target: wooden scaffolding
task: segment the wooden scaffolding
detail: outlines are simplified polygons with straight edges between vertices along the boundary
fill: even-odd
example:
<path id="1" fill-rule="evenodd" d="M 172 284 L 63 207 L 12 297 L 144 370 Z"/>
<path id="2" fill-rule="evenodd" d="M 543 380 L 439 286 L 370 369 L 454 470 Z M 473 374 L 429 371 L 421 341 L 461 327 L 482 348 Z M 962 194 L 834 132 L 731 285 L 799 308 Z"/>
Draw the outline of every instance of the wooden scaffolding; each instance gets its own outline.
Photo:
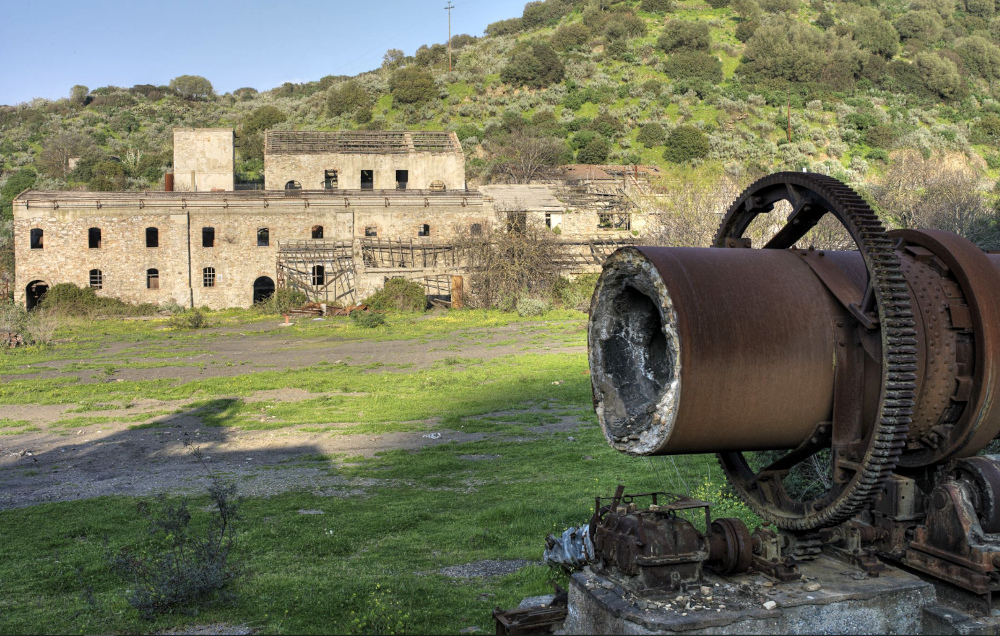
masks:
<path id="1" fill-rule="evenodd" d="M 331 304 L 351 305 L 356 304 L 355 275 L 352 244 L 348 242 L 327 241 L 319 239 L 279 242 L 277 266 L 277 287 L 297 289 L 305 293 L 310 301 Z"/>

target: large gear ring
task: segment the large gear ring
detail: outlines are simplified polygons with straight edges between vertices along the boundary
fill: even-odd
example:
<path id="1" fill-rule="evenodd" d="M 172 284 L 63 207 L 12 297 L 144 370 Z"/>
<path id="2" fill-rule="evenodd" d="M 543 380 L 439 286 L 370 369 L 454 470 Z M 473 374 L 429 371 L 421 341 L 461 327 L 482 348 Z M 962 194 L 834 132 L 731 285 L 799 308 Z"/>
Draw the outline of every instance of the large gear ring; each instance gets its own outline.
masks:
<path id="1" fill-rule="evenodd" d="M 872 499 L 892 472 L 903 448 L 913 409 L 916 377 L 916 340 L 911 301 L 897 253 L 880 220 L 860 196 L 838 180 L 818 174 L 785 172 L 764 177 L 747 188 L 727 211 L 713 242 L 716 247 L 749 247 L 743 234 L 758 215 L 770 212 L 778 201 L 787 200 L 793 206 L 786 225 L 762 248 L 785 249 L 792 247 L 827 214 L 832 214 L 845 227 L 862 255 L 868 274 L 868 288 L 864 296 L 869 305 L 850 308 L 856 319 L 881 339 L 881 386 L 873 423 L 869 422 L 860 440 L 857 461 L 839 463 L 833 458 L 833 470 L 845 476 L 819 497 L 810 501 L 796 501 L 785 494 L 781 481 L 795 461 L 790 452 L 786 464 L 771 464 L 784 469 L 754 473 L 741 452 L 726 452 L 718 456 L 725 474 L 744 501 L 761 517 L 786 530 L 804 531 L 836 525 L 850 519 Z"/>

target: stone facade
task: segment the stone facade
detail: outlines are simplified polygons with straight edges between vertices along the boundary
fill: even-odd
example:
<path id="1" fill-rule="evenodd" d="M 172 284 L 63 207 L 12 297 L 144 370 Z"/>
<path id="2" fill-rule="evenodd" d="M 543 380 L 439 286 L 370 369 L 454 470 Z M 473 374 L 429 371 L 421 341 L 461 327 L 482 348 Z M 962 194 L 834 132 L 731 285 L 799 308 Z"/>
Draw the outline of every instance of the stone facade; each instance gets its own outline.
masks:
<path id="1" fill-rule="evenodd" d="M 465 190 L 464 155 L 455 133 L 381 132 L 356 133 L 338 132 L 267 131 L 265 145 L 265 187 L 270 190 L 280 190 L 293 183 L 306 190 L 334 188 L 351 190 L 363 188 L 363 170 L 369 173 L 371 190 L 393 190 L 401 188 L 423 190 L 441 188 L 448 190 Z M 396 176 L 405 177 L 405 181 L 399 182 Z"/>
<path id="2" fill-rule="evenodd" d="M 174 191 L 192 192 L 229 191 L 234 190 L 234 129 L 176 128 L 172 131 L 174 135 Z"/>

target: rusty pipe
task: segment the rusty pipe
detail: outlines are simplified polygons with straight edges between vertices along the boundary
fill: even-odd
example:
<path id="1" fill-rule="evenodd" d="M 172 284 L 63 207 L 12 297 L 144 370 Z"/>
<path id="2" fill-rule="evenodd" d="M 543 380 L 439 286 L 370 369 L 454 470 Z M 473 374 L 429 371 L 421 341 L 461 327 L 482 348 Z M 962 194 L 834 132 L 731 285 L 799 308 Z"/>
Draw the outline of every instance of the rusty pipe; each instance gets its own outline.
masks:
<path id="1" fill-rule="evenodd" d="M 832 417 L 837 347 L 843 346 L 842 326 L 852 324 L 852 316 L 800 254 L 787 250 L 636 247 L 621 249 L 608 259 L 594 293 L 588 337 L 594 405 L 605 436 L 614 448 L 633 455 L 676 454 L 796 448 Z M 979 306 L 966 295 L 956 308 L 952 281 L 938 270 L 949 269 L 914 249 L 904 255 L 904 272 L 917 314 L 918 387 L 908 446 L 912 464 L 928 464 L 948 457 L 974 454 L 1000 431 L 1000 409 L 993 408 L 993 391 L 971 396 L 954 435 L 931 448 L 942 423 L 954 425 L 955 401 L 967 388 L 955 387 L 970 380 L 983 383 L 1000 368 L 987 349 L 1000 349 L 1000 339 L 985 332 L 1000 329 L 1000 305 L 978 293 Z M 976 260 L 968 254 L 951 264 L 966 273 L 978 266 L 973 276 L 980 290 L 991 287 L 1000 298 L 1000 254 Z M 859 252 L 829 252 L 823 257 L 861 290 L 868 276 Z M 867 355 L 864 370 L 863 421 L 869 421 L 879 395 L 877 356 Z M 964 332 L 951 328 L 963 308 L 970 305 L 978 330 L 969 329 L 970 344 L 963 344 Z M 964 346 L 976 349 L 965 363 L 955 352 Z M 956 236 L 949 253 L 963 250 Z"/>

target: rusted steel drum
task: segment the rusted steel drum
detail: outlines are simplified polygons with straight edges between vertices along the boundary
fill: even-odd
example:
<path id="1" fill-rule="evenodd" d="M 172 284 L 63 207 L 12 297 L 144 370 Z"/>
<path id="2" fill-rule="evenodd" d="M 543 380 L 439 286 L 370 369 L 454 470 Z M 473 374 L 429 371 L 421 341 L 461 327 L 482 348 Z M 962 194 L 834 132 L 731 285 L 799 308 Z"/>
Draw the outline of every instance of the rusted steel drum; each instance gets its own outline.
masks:
<path id="1" fill-rule="evenodd" d="M 851 324 L 852 317 L 795 250 L 628 247 L 609 257 L 592 299 L 589 350 L 594 402 L 605 437 L 614 448 L 633 455 L 708 453 L 796 448 L 832 416 L 839 325 Z M 973 455 L 1000 432 L 1000 409 L 995 408 L 1000 354 L 1000 255 L 985 255 L 966 240 L 946 232 L 899 232 L 910 244 L 927 246 L 949 264 L 957 291 L 951 291 L 925 257 L 907 252 L 900 256 L 917 317 L 917 392 L 907 448 L 899 462 L 905 465 L 927 465 L 951 457 Z M 823 257 L 862 290 L 867 276 L 860 252 L 827 252 Z M 866 357 L 862 422 L 869 422 L 875 411 L 879 388 L 877 362 Z M 953 411 L 957 398 L 970 401 L 959 422 L 938 439 L 935 432 Z M 962 353 L 962 335 L 954 336 L 963 307 L 968 307 L 972 351 Z"/>

